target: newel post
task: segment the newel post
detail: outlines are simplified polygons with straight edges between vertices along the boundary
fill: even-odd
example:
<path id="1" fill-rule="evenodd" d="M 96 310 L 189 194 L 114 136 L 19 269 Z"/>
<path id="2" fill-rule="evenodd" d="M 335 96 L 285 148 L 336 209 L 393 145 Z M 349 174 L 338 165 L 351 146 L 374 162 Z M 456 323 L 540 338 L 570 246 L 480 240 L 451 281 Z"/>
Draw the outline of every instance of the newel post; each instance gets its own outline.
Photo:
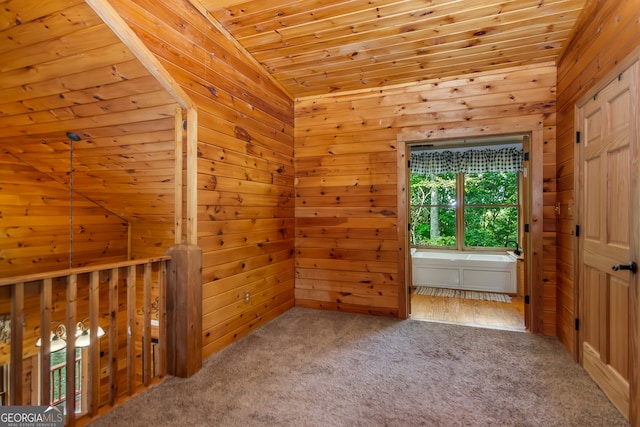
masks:
<path id="1" fill-rule="evenodd" d="M 179 377 L 189 377 L 199 371 L 202 365 L 202 251 L 197 245 L 183 244 L 177 244 L 168 249 L 167 254 L 171 259 L 168 264 L 167 287 L 167 368 L 168 374 Z"/>

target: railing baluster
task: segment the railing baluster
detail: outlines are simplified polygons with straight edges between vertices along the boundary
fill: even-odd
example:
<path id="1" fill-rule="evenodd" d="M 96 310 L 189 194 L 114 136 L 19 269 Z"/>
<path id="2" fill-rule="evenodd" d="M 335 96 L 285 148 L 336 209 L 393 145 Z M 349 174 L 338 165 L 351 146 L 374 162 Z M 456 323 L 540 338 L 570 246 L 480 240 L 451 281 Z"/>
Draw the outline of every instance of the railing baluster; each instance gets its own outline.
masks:
<path id="1" fill-rule="evenodd" d="M 119 331 L 120 311 L 126 310 L 126 352 L 127 387 L 126 394 L 133 395 L 136 391 L 137 386 L 152 384 L 155 376 L 164 377 L 167 372 L 167 263 L 169 256 L 142 260 L 128 261 L 97 267 L 83 267 L 47 273 L 40 273 L 12 278 L 0 278 L 0 287 L 9 285 L 11 293 L 11 346 L 9 404 L 18 405 L 27 403 L 45 405 L 62 403 L 66 406 L 65 425 L 75 426 L 78 416 L 75 412 L 80 409 L 93 417 L 99 412 L 101 396 L 100 376 L 101 346 L 97 335 L 100 321 L 100 291 L 102 272 L 109 272 L 108 286 L 109 326 L 108 333 L 109 405 L 116 405 L 121 391 L 119 384 L 122 377 L 119 369 L 124 360 L 119 355 L 120 338 Z M 40 401 L 25 401 L 23 357 L 24 357 L 25 291 L 28 282 L 39 288 L 40 326 L 40 361 L 36 368 L 40 371 L 39 385 Z M 52 322 L 62 320 L 66 329 L 66 361 L 56 366 L 51 367 L 51 344 Z M 76 361 L 76 334 L 78 315 L 88 309 L 89 314 L 90 344 L 87 362 Z M 158 305 L 158 346 L 154 348 L 151 322 L 153 301 L 156 296 Z M 53 300 L 59 279 L 63 287 L 66 283 L 66 304 L 62 307 L 54 307 Z M 88 307 L 78 307 L 78 288 L 85 283 L 88 279 Z M 120 292 L 124 292 L 121 281 L 125 273 L 119 269 L 126 269 L 126 304 L 120 308 Z M 144 279 L 141 295 L 143 301 L 138 300 L 137 289 L 139 279 Z M 85 375 L 89 386 L 85 388 L 83 382 L 77 382 L 76 377 Z M 137 362 L 142 347 L 143 365 Z M 144 339 L 142 346 L 137 336 L 141 331 Z M 153 295 L 155 279 L 158 285 L 157 295 Z M 135 375 L 142 367 L 142 378 Z M 77 399 L 76 393 L 80 393 L 81 401 Z M 153 354 L 155 349 L 158 353 L 156 358 Z M 142 322 L 141 328 L 135 322 Z"/>
<path id="2" fill-rule="evenodd" d="M 11 383 L 10 394 L 10 399 L 11 405 L 22 405 L 24 401 L 23 396 L 23 348 L 24 302 L 24 282 L 14 284 L 11 289 L 11 360 L 10 379 Z"/>
<path id="3" fill-rule="evenodd" d="M 167 369 L 166 360 L 167 347 L 166 340 L 166 273 L 167 261 L 162 261 L 158 263 L 158 305 L 159 329 L 158 333 L 159 345 L 159 351 L 160 365 L 159 370 L 161 378 L 162 377 L 166 376 Z"/>
<path id="4" fill-rule="evenodd" d="M 40 405 L 50 405 L 52 397 L 50 393 L 51 389 L 50 381 L 51 377 L 48 373 L 50 372 L 51 354 L 50 347 L 50 328 L 52 320 L 51 314 L 52 312 L 52 278 L 43 279 L 40 294 L 41 309 L 40 328 L 41 349 L 40 362 Z"/>
<path id="5" fill-rule="evenodd" d="M 115 405 L 118 393 L 118 360 L 117 356 L 118 348 L 118 292 L 119 272 L 119 268 L 112 268 L 109 283 L 109 310 L 110 316 L 109 339 L 109 359 L 110 363 L 109 376 L 110 385 L 109 392 L 109 403 L 111 406 Z"/>
<path id="6" fill-rule="evenodd" d="M 128 270 L 127 285 L 127 392 L 129 396 L 133 395 L 135 386 L 135 335 L 136 295 L 136 266 L 130 266 Z"/>
<path id="7" fill-rule="evenodd" d="M 99 271 L 94 271 L 90 273 L 89 292 L 89 326 L 90 342 L 89 355 L 88 402 L 88 413 L 93 417 L 97 412 L 99 407 L 100 361 L 100 344 L 97 335 L 99 324 Z"/>
<path id="8" fill-rule="evenodd" d="M 151 376 L 151 337 L 150 316 L 151 306 L 150 308 L 151 298 L 151 264 L 147 262 L 144 266 L 143 297 L 143 329 L 144 345 L 142 350 L 143 352 L 143 383 L 146 387 L 149 384 Z"/>
<path id="9" fill-rule="evenodd" d="M 75 397 L 76 384 L 75 383 L 75 359 L 76 361 L 75 348 L 76 315 L 77 307 L 77 274 L 71 274 L 67 279 L 66 334 L 67 332 L 66 347 L 66 407 L 67 417 L 65 425 L 74 427 L 76 418 L 75 413 L 76 406 Z"/>

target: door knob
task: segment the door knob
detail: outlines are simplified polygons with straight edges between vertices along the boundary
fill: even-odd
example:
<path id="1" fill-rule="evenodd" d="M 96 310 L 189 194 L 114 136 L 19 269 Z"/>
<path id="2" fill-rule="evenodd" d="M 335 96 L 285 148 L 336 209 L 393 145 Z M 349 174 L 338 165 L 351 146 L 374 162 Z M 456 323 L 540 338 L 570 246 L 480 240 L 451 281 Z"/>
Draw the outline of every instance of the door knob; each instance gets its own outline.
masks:
<path id="1" fill-rule="evenodd" d="M 635 274 L 638 270 L 637 265 L 635 262 L 632 261 L 627 264 L 622 264 L 614 265 L 612 268 L 613 271 L 628 270 Z"/>

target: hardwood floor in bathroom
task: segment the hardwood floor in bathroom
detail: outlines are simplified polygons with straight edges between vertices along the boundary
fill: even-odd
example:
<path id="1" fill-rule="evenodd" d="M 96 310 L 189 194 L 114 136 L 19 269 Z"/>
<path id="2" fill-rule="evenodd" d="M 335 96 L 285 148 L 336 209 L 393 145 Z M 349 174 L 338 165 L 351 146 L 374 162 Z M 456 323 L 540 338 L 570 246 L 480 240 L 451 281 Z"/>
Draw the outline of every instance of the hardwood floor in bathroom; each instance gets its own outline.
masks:
<path id="1" fill-rule="evenodd" d="M 411 319 L 459 324 L 480 327 L 521 331 L 525 331 L 524 318 L 524 301 L 522 297 L 512 297 L 512 303 L 483 301 L 469 299 L 420 295 L 413 294 L 411 298 Z"/>

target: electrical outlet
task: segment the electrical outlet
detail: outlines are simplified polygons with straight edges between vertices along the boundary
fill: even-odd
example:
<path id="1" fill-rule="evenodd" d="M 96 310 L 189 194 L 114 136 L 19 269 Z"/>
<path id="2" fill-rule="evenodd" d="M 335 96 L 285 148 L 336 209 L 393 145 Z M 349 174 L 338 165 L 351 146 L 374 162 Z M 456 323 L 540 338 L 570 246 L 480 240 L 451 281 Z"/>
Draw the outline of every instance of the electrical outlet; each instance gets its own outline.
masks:
<path id="1" fill-rule="evenodd" d="M 249 291 L 245 291 L 244 297 L 244 301 L 247 305 L 250 301 L 250 293 Z"/>

